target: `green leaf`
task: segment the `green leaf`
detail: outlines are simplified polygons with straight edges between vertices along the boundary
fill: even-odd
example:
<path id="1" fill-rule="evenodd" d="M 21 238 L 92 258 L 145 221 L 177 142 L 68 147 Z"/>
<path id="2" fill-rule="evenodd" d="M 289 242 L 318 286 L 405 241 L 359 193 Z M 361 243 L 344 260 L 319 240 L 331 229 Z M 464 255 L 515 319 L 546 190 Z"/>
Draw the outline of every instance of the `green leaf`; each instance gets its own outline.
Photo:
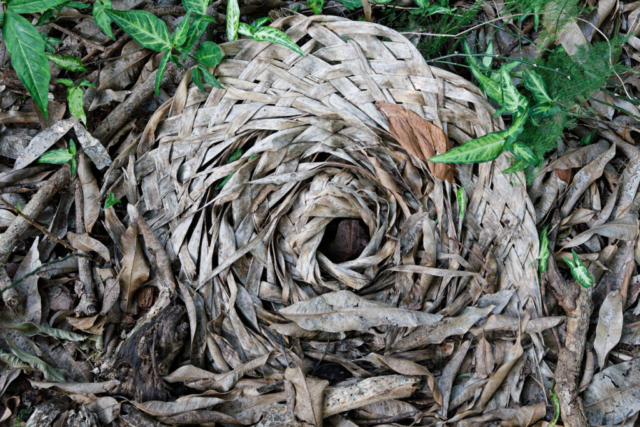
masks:
<path id="1" fill-rule="evenodd" d="M 50 61 L 61 68 L 74 72 L 87 71 L 84 67 L 80 59 L 76 57 L 72 56 L 58 56 L 46 53 L 48 54 L 45 54 Z"/>
<path id="2" fill-rule="evenodd" d="M 70 140 L 70 141 L 68 150 L 72 157 L 75 157 L 77 153 L 77 150 L 76 145 L 73 139 Z"/>
<path id="3" fill-rule="evenodd" d="M 594 280 L 589 273 L 587 268 L 572 248 L 573 262 L 564 256 L 563 259 L 568 266 L 570 267 L 571 273 L 574 278 L 579 284 L 585 288 L 589 288 L 594 284 Z"/>
<path id="4" fill-rule="evenodd" d="M 194 67 L 191 72 L 191 77 L 194 84 L 199 88 L 202 93 L 206 93 L 202 82 L 202 73 L 199 68 L 200 67 Z"/>
<path id="5" fill-rule="evenodd" d="M 188 30 L 187 37 L 184 43 L 184 46 L 187 46 L 190 52 L 192 46 L 196 43 L 196 41 L 205 33 L 209 21 L 204 19 L 202 16 L 197 16 L 193 21 L 191 25 Z"/>
<path id="6" fill-rule="evenodd" d="M 531 92 L 534 98 L 537 103 L 550 103 L 553 101 L 548 94 L 544 82 L 539 74 L 534 71 L 529 69 L 525 69 L 522 74 L 525 87 Z"/>
<path id="7" fill-rule="evenodd" d="M 47 24 L 50 20 L 54 19 L 56 13 L 55 9 L 49 9 L 42 14 L 35 25 L 37 26 L 41 26 Z"/>
<path id="8" fill-rule="evenodd" d="M 238 149 L 234 151 L 233 151 L 231 155 L 229 157 L 227 161 L 227 163 L 230 163 L 237 160 L 242 156 L 244 150 Z"/>
<path id="9" fill-rule="evenodd" d="M 254 22 L 251 23 L 251 27 L 255 28 L 259 28 L 263 26 L 270 21 L 271 18 L 269 17 L 264 17 L 256 19 Z"/>
<path id="10" fill-rule="evenodd" d="M 216 186 L 216 189 L 222 189 L 231 178 L 232 178 L 233 174 L 231 174 L 227 176 Z"/>
<path id="11" fill-rule="evenodd" d="M 534 117 L 541 118 L 550 116 L 557 113 L 561 111 L 561 108 L 558 106 L 545 103 L 543 104 L 536 104 L 529 112 L 529 116 Z"/>
<path id="12" fill-rule="evenodd" d="M 229 41 L 233 41 L 237 39 L 238 35 L 238 29 L 240 21 L 240 11 L 238 3 L 238 0 L 229 0 L 227 7 L 227 18 L 226 27 L 227 37 Z"/>
<path id="13" fill-rule="evenodd" d="M 191 10 L 187 10 L 187 14 L 183 17 L 180 23 L 172 36 L 172 46 L 181 46 L 186 40 L 188 35 L 189 23 L 191 14 Z"/>
<path id="14" fill-rule="evenodd" d="M 548 227 L 547 225 L 542 231 L 540 235 L 540 246 L 538 259 L 539 261 L 539 270 L 541 273 L 546 271 L 547 267 L 548 259 L 550 255 L 549 246 L 549 240 L 547 235 Z"/>
<path id="15" fill-rule="evenodd" d="M 550 398 L 554 411 L 554 417 L 549 423 L 547 427 L 555 427 L 559 419 L 560 415 L 560 405 L 559 398 L 554 390 L 555 386 L 555 380 L 549 390 L 550 394 Z M 537 25 L 536 30 L 537 32 Z"/>
<path id="16" fill-rule="evenodd" d="M 281 45 L 286 47 L 292 50 L 300 55 L 304 57 L 304 54 L 301 48 L 289 38 L 286 34 L 279 30 L 275 28 L 271 27 L 262 27 L 257 29 L 252 36 L 253 39 L 257 41 L 266 41 L 272 43 Z"/>
<path id="17" fill-rule="evenodd" d="M 199 63 L 203 65 L 208 67 L 212 67 L 218 65 L 221 61 L 224 56 L 224 54 L 222 50 L 216 43 L 208 41 L 204 41 L 198 48 L 196 52 L 196 56 Z"/>
<path id="18" fill-rule="evenodd" d="M 164 52 L 169 51 L 172 47 L 168 30 L 164 21 L 149 12 L 140 10 L 130 11 L 121 11 L 105 9 L 106 14 L 128 34 L 138 44 L 149 49 L 159 52 Z"/>
<path id="19" fill-rule="evenodd" d="M 315 15 L 317 15 L 321 14 L 324 3 L 324 0 L 307 0 L 307 4 L 313 11 Z"/>
<path id="20" fill-rule="evenodd" d="M 502 103 L 502 91 L 500 83 L 490 78 L 485 76 L 480 70 L 472 66 L 471 71 L 478 81 L 482 88 L 487 94 L 491 98 L 498 103 Z"/>
<path id="21" fill-rule="evenodd" d="M 475 56 L 475 53 L 468 42 L 467 38 L 463 37 L 462 45 L 463 53 L 468 56 L 465 57 L 468 63 L 472 68 L 476 68 L 477 70 L 481 70 L 485 68 L 483 63 L 480 61 L 479 57 Z"/>
<path id="22" fill-rule="evenodd" d="M 8 329 L 17 330 L 23 333 L 27 336 L 44 335 L 53 337 L 62 340 L 75 342 L 84 341 L 86 337 L 77 333 L 62 329 L 54 328 L 42 325 L 37 325 L 33 323 L 23 323 L 15 326 L 2 326 L 3 329 Z"/>
<path id="23" fill-rule="evenodd" d="M 510 75 L 506 69 L 502 67 L 501 72 L 501 76 L 502 102 L 501 104 L 509 114 L 513 114 L 522 110 L 527 107 L 528 103 L 525 97 L 521 95 L 513 83 Z"/>
<path id="24" fill-rule="evenodd" d="M 67 99 L 69 107 L 69 112 L 75 117 L 79 118 L 86 126 L 86 115 L 83 106 L 83 90 L 78 87 L 74 87 L 67 90 Z"/>
<path id="25" fill-rule="evenodd" d="M 482 62 L 484 67 L 486 70 L 490 70 L 492 68 L 494 57 L 494 47 L 493 40 L 490 40 L 487 45 L 487 49 L 485 53 L 486 56 L 482 58 Z"/>
<path id="26" fill-rule="evenodd" d="M 78 85 L 80 88 L 80 86 L 96 88 L 96 86 L 89 82 L 83 79 Z"/>
<path id="27" fill-rule="evenodd" d="M 90 5 L 83 3 L 75 1 L 69 1 L 62 6 L 66 7 L 80 9 L 85 9 L 90 7 Z"/>
<path id="28" fill-rule="evenodd" d="M 105 210 L 117 204 L 121 203 L 121 200 L 115 198 L 115 194 L 110 192 L 106 201 L 104 207 Z"/>
<path id="29" fill-rule="evenodd" d="M 31 367 L 15 355 L 6 353 L 0 350 L 0 361 L 1 361 L 11 367 L 14 368 L 23 370 L 27 372 L 31 372 L 32 371 Z"/>
<path id="30" fill-rule="evenodd" d="M 100 2 L 95 2 L 93 8 L 93 14 L 94 20 L 98 26 L 110 39 L 115 40 L 111 27 L 111 18 L 106 14 L 105 7 Z"/>
<path id="31" fill-rule="evenodd" d="M 593 139 L 596 134 L 596 130 L 594 130 L 582 138 L 581 139 L 579 145 L 584 146 L 589 145 L 592 143 Z"/>
<path id="32" fill-rule="evenodd" d="M 239 34 L 251 37 L 257 29 L 245 23 L 240 23 L 239 25 L 238 32 Z"/>
<path id="33" fill-rule="evenodd" d="M 191 11 L 197 14 L 202 15 L 206 15 L 206 10 L 209 4 L 209 0 L 182 0 L 182 4 L 187 11 Z"/>
<path id="34" fill-rule="evenodd" d="M 517 137 L 521 134 L 524 128 L 524 124 L 525 124 L 528 117 L 528 111 L 530 110 L 525 110 L 524 112 L 516 116 L 513 121 L 512 124 L 507 131 L 508 138 L 509 142 L 515 141 Z"/>
<path id="35" fill-rule="evenodd" d="M 22 210 L 20 206 L 20 204 L 18 201 L 16 205 L 16 209 L 18 212 L 22 212 Z"/>
<path id="36" fill-rule="evenodd" d="M 3 333 L 3 335 L 13 354 L 21 360 L 29 365 L 30 367 L 43 373 L 45 377 L 48 381 L 59 382 L 65 382 L 64 374 L 49 365 L 40 359 L 19 348 L 8 336 Z"/>
<path id="37" fill-rule="evenodd" d="M 75 158 L 72 158 L 69 163 L 70 165 L 70 173 L 71 177 L 75 176 L 75 173 L 77 169 L 77 163 Z"/>
<path id="38" fill-rule="evenodd" d="M 7 10 L 19 14 L 32 13 L 43 12 L 53 7 L 66 2 L 68 0 L 11 0 L 8 5 Z"/>
<path id="39" fill-rule="evenodd" d="M 461 146 L 452 149 L 444 153 L 430 158 L 429 161 L 436 163 L 448 163 L 465 164 L 485 162 L 494 160 L 502 153 L 504 145 L 508 136 L 508 130 L 493 132 L 476 139 L 468 141 Z"/>
<path id="40" fill-rule="evenodd" d="M 64 149 L 55 149 L 57 150 L 52 150 L 43 154 L 38 158 L 37 163 L 56 164 L 65 164 L 69 162 L 73 157 L 68 150 Z"/>
<path id="41" fill-rule="evenodd" d="M 54 82 L 57 84 L 63 84 L 68 87 L 75 87 L 75 83 L 70 79 L 62 78 L 64 79 L 59 79 Z"/>
<path id="42" fill-rule="evenodd" d="M 520 142 L 514 142 L 511 147 L 510 150 L 515 156 L 531 165 L 534 165 L 538 163 L 536 157 L 530 148 L 524 144 Z"/>
<path id="43" fill-rule="evenodd" d="M 215 77 L 211 74 L 207 68 L 201 65 L 197 65 L 200 70 L 205 81 L 210 85 L 216 88 L 220 89 L 224 89 L 224 88 Z"/>
<path id="44" fill-rule="evenodd" d="M 45 44 L 36 28 L 24 18 L 16 13 L 8 11 L 4 14 L 4 22 L 2 33 L 5 44 L 11 58 L 11 63 L 19 78 L 31 95 L 44 116 L 48 118 L 48 88 L 50 77 L 47 57 L 45 55 Z"/>
<path id="45" fill-rule="evenodd" d="M 155 95 L 158 96 L 161 82 L 162 82 L 167 65 L 169 59 L 171 55 L 170 56 L 170 52 L 164 53 L 160 61 L 157 72 L 155 82 Z"/>
<path id="46" fill-rule="evenodd" d="M 462 187 L 461 187 L 456 190 L 456 196 L 459 208 L 459 213 L 460 219 L 463 219 L 464 217 L 466 206 L 466 202 L 464 190 Z"/>
<path id="47" fill-rule="evenodd" d="M 55 51 L 54 47 L 59 45 L 63 42 L 61 40 L 53 37 L 50 37 L 42 33 L 40 34 L 45 44 L 45 50 L 50 53 L 54 53 Z M 1 13 L 0 15 L 0 22 L 1 20 Z"/>
<path id="48" fill-rule="evenodd" d="M 361 0 L 338 0 L 339 2 L 343 4 L 348 11 L 352 11 L 362 7 L 362 3 Z"/>

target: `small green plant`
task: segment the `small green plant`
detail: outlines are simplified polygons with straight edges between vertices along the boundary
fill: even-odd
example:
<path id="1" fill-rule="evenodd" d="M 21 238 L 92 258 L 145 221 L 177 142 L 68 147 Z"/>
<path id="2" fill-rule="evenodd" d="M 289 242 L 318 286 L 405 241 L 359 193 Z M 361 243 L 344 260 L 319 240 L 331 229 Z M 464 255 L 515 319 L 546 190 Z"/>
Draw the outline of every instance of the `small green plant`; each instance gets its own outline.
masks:
<path id="1" fill-rule="evenodd" d="M 120 199 L 116 199 L 114 193 L 112 193 L 110 192 L 104 206 L 104 210 L 106 210 L 111 207 L 117 204 L 121 203 L 121 201 Z"/>
<path id="2" fill-rule="evenodd" d="M 571 273 L 574 278 L 579 284 L 585 288 L 589 288 L 594 284 L 594 280 L 591 276 L 587 268 L 584 264 L 580 259 L 574 250 L 572 250 L 573 260 L 568 259 L 567 257 L 563 257 L 563 259 L 570 268 Z"/>
<path id="3" fill-rule="evenodd" d="M 548 425 L 548 427 L 555 427 L 560 416 L 560 406 L 559 399 L 555 390 L 555 380 L 549 390 L 550 397 L 554 411 L 554 417 Z"/>
<path id="4" fill-rule="evenodd" d="M 13 423 L 13 427 L 19 427 L 23 421 L 23 417 L 24 418 L 29 415 L 33 412 L 33 407 L 29 408 L 24 408 L 20 410 L 16 416 L 16 418 Z"/>
<path id="5" fill-rule="evenodd" d="M 232 152 L 227 161 L 227 163 L 230 163 L 239 159 L 243 154 L 243 150 L 239 149 Z M 231 174 L 227 176 L 216 186 L 216 189 L 222 189 L 231 178 L 234 174 Z"/>
<path id="6" fill-rule="evenodd" d="M 317 15 L 321 14 L 324 4 L 324 0 L 307 0 L 307 6 L 311 8 L 313 12 Z"/>
<path id="7" fill-rule="evenodd" d="M 508 62 L 501 66 L 499 70 L 492 71 L 493 45 L 489 43 L 487 51 L 481 61 L 472 51 L 466 39 L 463 42 L 463 48 L 472 72 L 488 96 L 498 103 L 501 107 L 493 117 L 509 113 L 514 119 L 509 129 L 488 134 L 430 159 L 430 161 L 438 163 L 476 163 L 494 160 L 504 151 L 510 151 L 519 159 L 529 166 L 538 164 L 538 159 L 529 146 L 517 141 L 518 137 L 523 131 L 525 123 L 530 119 L 536 125 L 535 118 L 543 118 L 557 113 L 561 110 L 556 104 L 556 100 L 551 98 L 548 93 L 544 81 L 536 72 L 530 69 L 526 69 L 521 72 L 521 77 L 530 97 L 523 95 L 514 84 L 511 75 L 514 68 L 518 66 L 520 62 Z"/>
<path id="8" fill-rule="evenodd" d="M 433 2 L 426 0 L 415 0 L 418 5 L 420 9 L 411 11 L 414 15 L 421 15 L 426 17 L 438 14 L 441 15 L 455 15 L 457 7 L 449 7 L 449 0 L 437 0 Z"/>
<path id="9" fill-rule="evenodd" d="M 11 63 L 18 77 L 32 97 L 35 103 L 45 117 L 48 117 L 48 87 L 50 79 L 48 60 L 50 60 L 60 67 L 74 71 L 85 71 L 79 59 L 70 57 L 59 57 L 52 55 L 54 46 L 57 40 L 40 34 L 34 25 L 22 15 L 26 14 L 43 13 L 38 25 L 48 22 L 56 17 L 56 13 L 68 6 L 73 7 L 87 7 L 81 3 L 65 0 L 12 0 L 7 4 L 5 13 L 0 13 L 0 23 L 4 42 L 11 58 Z M 48 56 L 45 51 L 49 52 Z"/>
<path id="10" fill-rule="evenodd" d="M 82 121 L 86 126 L 86 114 L 84 110 L 84 105 L 83 98 L 84 92 L 82 87 L 91 87 L 95 88 L 95 86 L 84 79 L 76 85 L 71 79 L 58 79 L 56 83 L 64 84 L 67 88 L 67 99 L 70 113 Z"/>
<path id="11" fill-rule="evenodd" d="M 547 233 L 548 229 L 547 225 L 540 234 L 540 244 L 539 255 L 537 259 L 539 262 L 539 272 L 542 273 L 546 271 L 548 262 L 548 259 L 550 255 L 549 246 L 549 241 Z"/>
<path id="12" fill-rule="evenodd" d="M 54 164 L 70 164 L 71 170 L 71 176 L 74 176 L 77 168 L 76 156 L 77 154 L 76 146 L 73 140 L 70 140 L 69 147 L 68 149 L 57 149 L 49 151 L 43 154 L 38 158 L 37 163 Z"/>

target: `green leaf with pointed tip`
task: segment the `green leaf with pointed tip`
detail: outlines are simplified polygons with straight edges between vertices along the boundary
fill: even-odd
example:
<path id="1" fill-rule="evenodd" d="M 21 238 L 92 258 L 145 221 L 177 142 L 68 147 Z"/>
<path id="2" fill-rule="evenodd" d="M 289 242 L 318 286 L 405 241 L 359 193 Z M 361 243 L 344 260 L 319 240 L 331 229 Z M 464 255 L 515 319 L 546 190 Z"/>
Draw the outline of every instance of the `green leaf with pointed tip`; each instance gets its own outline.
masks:
<path id="1" fill-rule="evenodd" d="M 174 46 L 181 46 L 186 40 L 188 35 L 189 23 L 192 11 L 188 9 L 186 15 L 182 19 L 171 38 L 172 44 Z"/>
<path id="2" fill-rule="evenodd" d="M 530 91 L 534 98 L 537 103 L 550 103 L 553 101 L 548 94 L 544 82 L 539 74 L 534 71 L 530 69 L 525 69 L 522 74 L 524 84 L 526 88 Z"/>
<path id="3" fill-rule="evenodd" d="M 227 161 L 227 163 L 230 163 L 237 160 L 242 156 L 244 150 L 238 149 L 237 150 L 233 151 L 229 157 Z"/>
<path id="4" fill-rule="evenodd" d="M 64 149 L 58 149 L 52 150 L 47 152 L 43 154 L 38 158 L 37 163 L 56 164 L 65 164 L 69 162 L 73 157 L 68 150 Z"/>
<path id="5" fill-rule="evenodd" d="M 233 174 L 231 174 L 227 176 L 216 186 L 216 189 L 222 189 L 231 178 L 232 178 Z"/>
<path id="6" fill-rule="evenodd" d="M 71 156 L 74 157 L 76 156 L 77 152 L 77 148 L 75 143 L 73 139 L 71 139 L 69 144 L 69 148 L 68 150 Z"/>
<path id="7" fill-rule="evenodd" d="M 71 177 L 75 176 L 75 173 L 77 169 L 77 163 L 75 158 L 72 158 L 69 163 L 70 165 L 70 175 Z"/>
<path id="8" fill-rule="evenodd" d="M 15 355 L 3 352 L 4 351 L 0 350 L 0 361 L 1 361 L 11 367 L 14 368 L 23 370 L 27 372 L 31 372 L 32 370 L 30 366 Z"/>
<path id="9" fill-rule="evenodd" d="M 538 163 L 536 157 L 530 148 L 524 144 L 520 142 L 514 142 L 511 147 L 510 150 L 515 156 L 531 165 L 534 165 Z"/>
<path id="10" fill-rule="evenodd" d="M 239 25 L 238 32 L 239 34 L 244 35 L 248 37 L 251 37 L 256 30 L 256 28 L 252 27 L 245 23 L 240 23 Z"/>
<path id="11" fill-rule="evenodd" d="M 502 100 L 501 104 L 509 114 L 513 114 L 522 110 L 527 107 L 528 103 L 527 99 L 521 95 L 513 83 L 510 74 L 503 68 L 501 71 L 501 78 Z"/>
<path id="12" fill-rule="evenodd" d="M 8 329 L 17 330 L 23 333 L 27 336 L 44 335 L 53 337 L 62 340 L 75 342 L 84 341 L 86 337 L 77 333 L 62 329 L 54 328 L 42 325 L 37 325 L 33 323 L 23 323 L 15 326 L 2 326 L 3 329 Z"/>
<path id="13" fill-rule="evenodd" d="M 561 110 L 559 106 L 553 105 L 546 103 L 542 104 L 538 104 L 534 106 L 534 107 L 530 109 L 529 114 L 532 117 L 542 118 L 547 117 L 560 112 Z"/>
<path id="14" fill-rule="evenodd" d="M 589 288 L 594 284 L 594 280 L 591 276 L 587 268 L 572 248 L 573 262 L 572 262 L 565 257 L 562 259 L 570 266 L 571 273 L 574 278 L 579 284 L 585 288 Z"/>
<path id="15" fill-rule="evenodd" d="M 36 104 L 44 116 L 48 118 L 48 88 L 50 77 L 48 62 L 45 53 L 45 44 L 40 34 L 34 26 L 23 17 L 11 11 L 7 11 L 4 15 L 4 22 L 2 30 L 3 39 L 11 58 L 11 63 L 20 80 L 28 90 Z"/>
<path id="16" fill-rule="evenodd" d="M 63 69 L 68 70 L 73 72 L 77 72 L 81 71 L 86 72 L 86 68 L 84 68 L 83 64 L 79 58 L 72 56 L 58 56 L 46 53 L 47 58 L 56 65 Z"/>
<path id="17" fill-rule="evenodd" d="M 259 28 L 263 26 L 269 22 L 271 18 L 269 17 L 264 17 L 256 19 L 253 23 L 252 21 L 251 27 L 255 28 Z"/>
<path id="18" fill-rule="evenodd" d="M 140 10 L 128 11 L 121 11 L 109 9 L 105 9 L 106 14 L 130 36 L 138 44 L 149 49 L 159 52 L 165 52 L 171 50 L 171 40 L 165 23 L 159 18 L 149 12 Z"/>
<path id="19" fill-rule="evenodd" d="M 238 0 L 229 0 L 227 7 L 227 18 L 226 27 L 227 37 L 229 41 L 233 41 L 237 39 L 238 35 L 238 29 L 240 21 L 240 11 L 238 3 Z"/>
<path id="20" fill-rule="evenodd" d="M 105 6 L 98 2 L 95 2 L 93 8 L 93 14 L 94 20 L 98 26 L 110 39 L 115 40 L 111 27 L 111 18 L 106 14 L 105 10 Z"/>
<path id="21" fill-rule="evenodd" d="M 199 63 L 205 66 L 210 67 L 216 66 L 220 63 L 224 56 L 224 54 L 222 50 L 216 43 L 208 41 L 204 41 L 198 48 L 196 52 L 196 57 Z"/>
<path id="22" fill-rule="evenodd" d="M 7 10 L 19 14 L 32 13 L 43 12 L 51 8 L 66 2 L 68 0 L 11 0 L 7 6 Z"/>
<path id="23" fill-rule="evenodd" d="M 81 9 L 85 9 L 90 7 L 90 5 L 75 1 L 70 1 L 61 6 L 72 8 Z"/>
<path id="24" fill-rule="evenodd" d="M 464 191 L 465 190 L 461 187 L 456 190 L 456 196 L 459 208 L 459 213 L 460 219 L 463 219 L 464 217 L 466 206 L 466 201 Z"/>
<path id="25" fill-rule="evenodd" d="M 508 131 L 504 130 L 503 131 L 493 132 L 476 139 L 468 141 L 461 146 L 453 148 L 447 152 L 430 158 L 429 161 L 435 163 L 446 163 L 467 164 L 485 162 L 494 160 L 502 153 L 504 145 L 508 136 Z"/>
<path id="26" fill-rule="evenodd" d="M 507 128 L 508 139 L 510 143 L 515 141 L 522 132 L 524 128 L 524 124 L 525 124 L 528 117 L 528 109 L 516 116 L 511 125 L 508 130 Z"/>
<path id="27" fill-rule="evenodd" d="M 224 88 L 215 77 L 211 74 L 207 68 L 201 65 L 197 65 L 200 70 L 205 81 L 210 85 L 216 88 L 220 89 L 224 89 Z"/>
<path id="28" fill-rule="evenodd" d="M 191 48 L 196 42 L 204 33 L 206 29 L 209 22 L 208 20 L 203 20 L 204 16 L 197 16 L 193 21 L 190 27 L 189 26 L 187 37 L 183 45 L 183 46 L 187 47 L 190 52 Z"/>
<path id="29" fill-rule="evenodd" d="M 486 56 L 483 57 L 482 60 L 483 65 L 486 70 L 491 70 L 493 64 L 494 56 L 494 45 L 492 40 L 490 41 L 489 41 L 487 45 L 487 49 L 485 53 Z"/>
<path id="30" fill-rule="evenodd" d="M 117 204 L 121 203 L 121 201 L 120 199 L 116 199 L 114 193 L 110 192 L 106 201 L 105 204 L 104 208 L 105 210 Z"/>
<path id="31" fill-rule="evenodd" d="M 343 4 L 348 11 L 352 11 L 362 7 L 362 3 L 361 0 L 338 0 L 339 2 Z"/>
<path id="32" fill-rule="evenodd" d="M 259 41 L 266 41 L 272 43 L 281 45 L 286 47 L 292 50 L 300 55 L 304 57 L 304 54 L 301 48 L 294 42 L 284 33 L 276 28 L 270 27 L 262 27 L 253 32 L 252 39 Z"/>
<path id="33" fill-rule="evenodd" d="M 41 26 L 46 24 L 55 19 L 56 10 L 54 9 L 49 9 L 42 14 L 35 25 L 36 26 Z"/>
<path id="34" fill-rule="evenodd" d="M 200 67 L 196 67 L 192 69 L 191 73 L 191 77 L 194 84 L 199 88 L 202 93 L 206 93 L 202 82 L 202 73 L 199 68 Z"/>
<path id="35" fill-rule="evenodd" d="M 3 333 L 5 340 L 9 346 L 13 354 L 21 360 L 29 365 L 30 367 L 43 373 L 45 377 L 48 381 L 59 382 L 65 382 L 65 377 L 63 373 L 52 367 L 45 362 L 21 349 L 6 335 Z"/>
<path id="36" fill-rule="evenodd" d="M 464 37 L 462 42 L 462 46 L 463 52 L 466 56 L 466 60 L 471 67 L 476 69 L 481 70 L 485 68 L 482 62 L 472 49 L 466 37 Z"/>
<path id="37" fill-rule="evenodd" d="M 155 80 L 155 95 L 158 96 L 161 82 L 162 82 L 169 58 L 171 56 L 169 52 L 163 54 L 159 64 Z"/>
<path id="38" fill-rule="evenodd" d="M 79 118 L 86 126 L 86 115 L 83 106 L 83 90 L 78 87 L 72 87 L 67 90 L 67 99 L 69 107 L 69 112 L 75 117 Z"/>
<path id="39" fill-rule="evenodd" d="M 594 130 L 582 138 L 581 139 L 579 145 L 584 146 L 591 144 L 595 135 L 596 135 L 596 130 Z"/>
<path id="40" fill-rule="evenodd" d="M 89 82 L 83 79 L 79 84 L 78 86 L 80 87 L 80 86 L 96 88 L 96 86 Z"/>
<path id="41" fill-rule="evenodd" d="M 548 263 L 548 259 L 550 255 L 549 246 L 549 240 L 547 235 L 548 227 L 547 225 L 542 231 L 540 235 L 540 246 L 538 259 L 539 261 L 539 270 L 541 273 L 546 271 Z"/>
<path id="42" fill-rule="evenodd" d="M 307 6 L 311 8 L 315 15 L 317 15 L 321 14 L 323 6 L 324 6 L 324 0 L 307 0 Z"/>
<path id="43" fill-rule="evenodd" d="M 64 79 L 59 79 L 54 82 L 57 84 L 63 84 L 68 87 L 75 87 L 75 83 L 73 81 L 69 79 L 63 78 Z"/>
<path id="44" fill-rule="evenodd" d="M 499 83 L 493 79 L 486 76 L 478 69 L 472 66 L 471 71 L 478 81 L 480 85 L 487 95 L 495 101 L 499 103 L 503 102 L 502 101 L 502 91 L 500 83 Z"/>
<path id="45" fill-rule="evenodd" d="M 21 203 L 17 202 L 16 208 L 18 212 L 22 212 L 22 210 L 20 206 L 20 204 Z"/>
<path id="46" fill-rule="evenodd" d="M 209 4 L 209 0 L 182 0 L 182 4 L 187 11 L 191 11 L 197 14 L 202 15 L 206 15 L 206 10 Z"/>

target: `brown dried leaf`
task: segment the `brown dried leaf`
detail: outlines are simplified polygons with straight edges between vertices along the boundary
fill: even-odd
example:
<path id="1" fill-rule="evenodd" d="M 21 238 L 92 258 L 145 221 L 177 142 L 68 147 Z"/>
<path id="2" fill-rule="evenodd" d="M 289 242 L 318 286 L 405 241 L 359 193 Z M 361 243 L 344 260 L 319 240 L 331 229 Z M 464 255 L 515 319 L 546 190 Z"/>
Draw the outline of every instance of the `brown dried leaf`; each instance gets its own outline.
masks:
<path id="1" fill-rule="evenodd" d="M 294 412 L 297 418 L 312 425 L 318 426 L 322 426 L 323 412 L 324 391 L 329 382 L 325 380 L 319 380 L 305 376 L 300 368 L 287 368 L 285 372 L 285 379 L 291 382 L 295 388 L 295 408 Z"/>
<path id="2" fill-rule="evenodd" d="M 640 357 L 630 361 L 611 366 L 595 375 L 592 381 L 583 394 L 585 411 L 590 425 L 621 425 L 630 415 L 640 411 Z"/>
<path id="3" fill-rule="evenodd" d="M 34 137 L 30 142 L 28 146 L 19 156 L 14 165 L 14 170 L 22 169 L 38 159 L 45 152 L 65 135 L 74 125 L 77 121 L 77 119 L 73 118 L 65 120 L 59 122 L 50 127 L 45 129 Z"/>
<path id="4" fill-rule="evenodd" d="M 622 294 L 618 291 L 613 291 L 607 295 L 600 309 L 594 344 L 594 348 L 597 355 L 600 368 L 603 369 L 605 365 L 605 361 L 608 354 L 619 342 L 622 334 L 623 322 L 623 301 Z"/>
<path id="5" fill-rule="evenodd" d="M 106 262 L 110 262 L 110 255 L 107 247 L 97 240 L 92 238 L 87 233 L 79 234 L 81 235 L 72 232 L 68 232 L 67 236 L 72 246 L 80 251 L 84 251 L 88 252 L 93 251 L 99 254 Z"/>
<path id="6" fill-rule="evenodd" d="M 79 156 L 79 160 L 77 173 L 82 187 L 84 206 L 84 220 L 87 233 L 90 233 L 98 218 L 101 210 L 99 196 L 99 189 L 97 181 L 92 172 L 90 164 L 85 154 L 82 152 Z"/>
<path id="7" fill-rule="evenodd" d="M 627 241 L 636 240 L 638 233 L 638 220 L 634 215 L 627 214 L 615 220 L 603 225 L 593 227 L 576 236 L 563 246 L 560 250 L 575 247 L 586 242 L 594 235 L 599 235 L 614 239 L 619 239 Z"/>
<path id="8" fill-rule="evenodd" d="M 338 332 L 357 330 L 365 330 L 373 327 L 385 325 L 393 325 L 405 327 L 412 327 L 428 325 L 432 325 L 438 322 L 443 316 L 411 310 L 399 309 L 384 303 L 363 298 L 349 291 L 338 291 L 325 294 L 306 301 L 302 301 L 280 310 L 279 313 L 288 319 L 293 321 L 304 329 L 311 331 Z"/>
<path id="9" fill-rule="evenodd" d="M 123 251 L 123 263 L 122 267 L 124 270 L 120 276 L 121 296 L 121 307 L 124 312 L 128 313 L 133 309 L 134 305 L 133 297 L 135 292 L 148 280 L 150 271 L 149 267 L 144 257 L 144 253 L 138 237 L 138 231 L 135 225 L 131 224 L 121 238 L 121 243 Z"/>
<path id="10" fill-rule="evenodd" d="M 389 123 L 390 132 L 406 151 L 426 162 L 434 176 L 439 179 L 454 182 L 456 174 L 455 165 L 427 162 L 430 157 L 447 152 L 452 146 L 444 131 L 423 118 L 399 105 L 382 101 L 377 101 L 376 106 L 386 117 Z"/>

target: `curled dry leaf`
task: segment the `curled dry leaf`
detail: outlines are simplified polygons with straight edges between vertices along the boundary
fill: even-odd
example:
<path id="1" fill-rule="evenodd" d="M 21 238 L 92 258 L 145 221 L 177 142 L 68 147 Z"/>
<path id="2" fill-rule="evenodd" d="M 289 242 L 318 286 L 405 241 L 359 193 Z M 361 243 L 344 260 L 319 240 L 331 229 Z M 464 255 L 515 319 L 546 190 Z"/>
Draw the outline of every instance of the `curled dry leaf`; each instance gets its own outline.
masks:
<path id="1" fill-rule="evenodd" d="M 110 255 L 108 249 L 99 241 L 91 237 L 86 233 L 81 234 L 77 234 L 72 232 L 68 232 L 67 236 L 72 246 L 79 250 L 88 252 L 92 251 L 98 253 L 106 262 L 110 262 Z"/>
<path id="2" fill-rule="evenodd" d="M 429 158 L 446 152 L 453 147 L 444 131 L 423 118 L 399 105 L 382 101 L 378 101 L 375 106 L 386 116 L 391 133 L 407 152 L 426 162 L 434 176 L 439 179 L 454 182 L 456 171 L 454 165 L 428 162 Z"/>
<path id="3" fill-rule="evenodd" d="M 120 284 L 121 306 L 123 311 L 127 313 L 133 309 L 133 297 L 136 291 L 148 280 L 150 271 L 149 267 L 145 259 L 143 249 L 138 237 L 138 231 L 135 225 L 131 224 L 121 238 L 121 243 L 123 251 L 123 260 L 122 265 L 123 271 L 120 276 Z"/>

